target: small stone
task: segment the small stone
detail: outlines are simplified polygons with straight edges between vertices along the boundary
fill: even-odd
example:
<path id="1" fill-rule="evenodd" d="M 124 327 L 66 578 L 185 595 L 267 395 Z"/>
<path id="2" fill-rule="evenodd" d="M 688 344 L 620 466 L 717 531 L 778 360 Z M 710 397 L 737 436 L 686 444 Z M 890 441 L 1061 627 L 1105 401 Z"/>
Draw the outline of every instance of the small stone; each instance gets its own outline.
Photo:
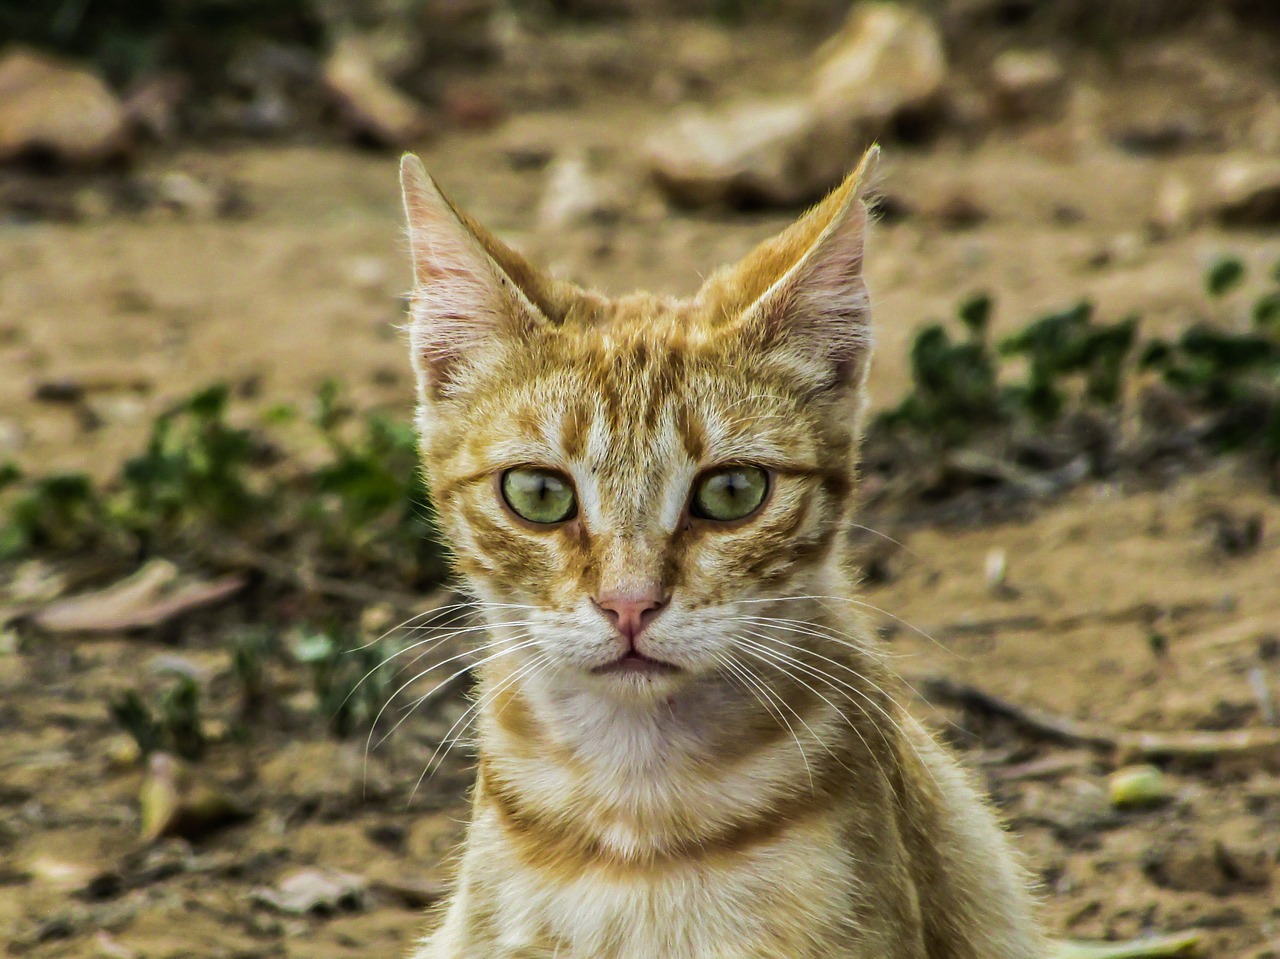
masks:
<path id="1" fill-rule="evenodd" d="M 792 206 L 815 200 L 841 180 L 870 140 L 895 124 L 928 116 L 936 106 L 947 70 L 940 36 L 929 17 L 909 7 L 886 3 L 856 4 L 842 29 L 817 52 L 809 69 L 810 78 L 801 93 L 790 97 L 738 100 L 715 110 L 687 109 L 651 137 L 646 148 L 653 178 L 672 201 L 687 206 Z"/>
<path id="2" fill-rule="evenodd" d="M 100 929 L 95 935 L 94 940 L 95 954 L 103 959 L 138 959 L 140 954 L 136 951 L 123 945 L 109 933 Z"/>
<path id="3" fill-rule="evenodd" d="M 1249 228 L 1271 227 L 1280 225 L 1280 161 L 1232 161 L 1221 168 L 1215 180 L 1212 207 L 1214 215 L 1223 226 Z"/>
<path id="4" fill-rule="evenodd" d="M 905 5 L 892 3 L 856 4 L 839 32 L 819 49 L 819 60 L 811 91 L 811 101 L 820 112 L 853 115 L 884 123 L 889 122 L 907 112 L 929 106 L 939 94 L 946 75 L 946 61 L 941 37 L 930 17 Z"/>
<path id="5" fill-rule="evenodd" d="M 591 172 L 584 157 L 571 153 L 560 158 L 551 165 L 537 214 L 538 223 L 544 229 L 552 230 L 592 221 L 602 221 L 615 218 L 619 212 L 619 205 L 606 184 Z"/>
<path id="6" fill-rule="evenodd" d="M 427 122 L 423 109 L 414 99 L 394 87 L 380 75 L 373 60 L 363 46 L 353 37 L 339 42 L 325 63 L 322 72 L 324 84 L 337 105 L 343 121 L 353 135 L 379 146 L 398 148 L 408 146 L 427 132 Z"/>
<path id="7" fill-rule="evenodd" d="M 1156 225 L 1169 232 L 1182 230 L 1190 225 L 1193 218 L 1193 196 L 1189 184 L 1179 177 L 1172 176 L 1165 179 L 1158 188 L 1154 202 L 1153 220 Z"/>
<path id="8" fill-rule="evenodd" d="M 331 915 L 340 911 L 356 911 L 364 908 L 367 883 L 362 877 L 332 869 L 301 869 L 286 876 L 272 889 L 263 888 L 253 891 L 253 899 L 283 913 L 302 915 L 308 914 Z"/>
<path id="9" fill-rule="evenodd" d="M 124 734 L 119 734 L 110 738 L 103 746 L 103 753 L 110 768 L 116 771 L 132 770 L 138 766 L 142 758 L 141 750 L 136 740 L 131 736 Z"/>
<path id="10" fill-rule="evenodd" d="M 128 144 L 127 116 L 123 105 L 98 76 L 57 59 L 19 48 L 0 58 L 0 163 L 35 156 L 47 156 L 58 162 L 76 166 L 96 166 L 125 154 Z"/>
<path id="11" fill-rule="evenodd" d="M 156 199 L 162 205 L 180 214 L 200 218 L 211 218 L 217 214 L 221 205 L 221 198 L 217 189 L 190 173 L 179 170 L 171 170 L 160 175 L 155 182 Z"/>
<path id="12" fill-rule="evenodd" d="M 1056 56 L 1048 51 L 1010 50 L 998 56 L 991 67 L 993 112 L 1006 120 L 1053 119 L 1060 114 L 1067 98 L 1068 88 L 1066 71 Z"/>
<path id="13" fill-rule="evenodd" d="M 824 126 L 804 99 L 795 98 L 738 102 L 713 113 L 697 108 L 682 111 L 670 126 L 656 134 L 648 145 L 650 168 L 655 181 L 670 199 L 683 206 L 791 206 L 811 201 L 836 182 L 857 153 L 853 147 L 839 149 L 840 159 L 831 158 L 832 140 L 824 135 Z M 808 166 L 801 162 L 800 157 L 809 157 Z"/>
<path id="14" fill-rule="evenodd" d="M 45 855 L 39 855 L 25 864 L 26 870 L 40 885 L 59 890 L 69 891 L 83 886 L 93 876 L 93 869 L 83 864 L 66 861 Z"/>
<path id="15" fill-rule="evenodd" d="M 994 548 L 988 552 L 984 564 L 984 579 L 988 588 L 993 591 L 997 591 L 1005 587 L 1007 574 L 1007 552 L 1001 548 Z"/>
<path id="16" fill-rule="evenodd" d="M 0 419 L 0 457 L 9 457 L 21 450 L 25 443 L 25 435 L 19 423 L 11 419 Z"/>

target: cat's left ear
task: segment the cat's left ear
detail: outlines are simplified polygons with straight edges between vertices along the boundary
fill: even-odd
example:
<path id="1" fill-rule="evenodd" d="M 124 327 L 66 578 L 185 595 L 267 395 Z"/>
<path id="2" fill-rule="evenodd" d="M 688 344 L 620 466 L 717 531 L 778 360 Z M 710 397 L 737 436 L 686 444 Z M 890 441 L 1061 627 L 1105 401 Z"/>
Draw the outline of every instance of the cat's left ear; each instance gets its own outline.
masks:
<path id="1" fill-rule="evenodd" d="M 780 235 L 761 244 L 736 266 L 710 278 L 700 295 L 754 350 L 768 352 L 822 390 L 861 386 L 872 348 L 869 298 L 863 275 L 863 257 L 868 218 L 865 197 L 880 151 L 874 145 L 863 157 L 857 169 L 836 190 Z"/>

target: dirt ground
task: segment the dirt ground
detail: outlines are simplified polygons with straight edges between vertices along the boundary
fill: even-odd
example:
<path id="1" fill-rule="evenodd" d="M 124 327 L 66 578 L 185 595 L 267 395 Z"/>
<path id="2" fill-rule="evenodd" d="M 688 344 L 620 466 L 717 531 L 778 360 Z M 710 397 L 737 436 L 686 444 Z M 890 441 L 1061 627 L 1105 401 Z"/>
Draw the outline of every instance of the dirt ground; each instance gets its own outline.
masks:
<path id="1" fill-rule="evenodd" d="M 335 742 L 318 729 L 297 677 L 278 676 L 272 722 L 252 742 L 220 741 L 199 772 L 252 801 L 253 818 L 196 842 L 139 843 L 138 770 L 122 763 L 107 701 L 179 658 L 208 685 L 212 716 L 229 720 L 232 668 L 216 615 L 168 637 L 42 638 L 0 646 L 0 938 L 12 954 L 36 957 L 325 957 L 401 955 L 422 927 L 421 906 L 437 895 L 464 816 L 469 761 L 462 748 L 418 788 L 418 773 L 466 705 L 459 697 L 416 715 L 366 760 L 364 737 Z M 78 224 L 0 222 L 0 456 L 39 471 L 74 469 L 110 476 L 168 403 L 213 380 L 235 383 L 246 416 L 283 402 L 304 403 L 327 377 L 346 382 L 358 406 L 408 412 L 413 398 L 400 323 L 409 276 L 391 156 L 338 147 L 241 145 L 152 155 L 141 172 L 185 171 L 241 191 L 247 211 L 237 218 L 95 212 Z M 883 527 L 887 574 L 864 593 L 896 669 L 915 686 L 942 675 L 1031 707 L 1136 731 L 1255 729 L 1267 721 L 1257 678 L 1280 701 L 1280 502 L 1244 467 L 1229 462 L 1160 491 L 1089 485 L 1005 523 L 972 528 L 893 523 Z M 882 406 L 903 393 L 912 333 L 978 289 L 995 293 L 997 331 L 1088 295 L 1107 319 L 1140 311 L 1146 332 L 1177 330 L 1203 315 L 1202 270 L 1219 254 L 1236 253 L 1259 275 L 1280 259 L 1275 233 L 1224 231 L 1193 215 L 1165 230 L 1150 227 L 1171 181 L 1200 196 L 1225 161 L 1265 154 L 1255 131 L 1278 85 L 1275 66 L 1190 33 L 1134 49 L 1118 74 L 1090 54 L 1072 55 L 1077 104 L 1061 122 L 970 136 L 947 133 L 925 148 L 887 144 L 883 192 L 906 212 L 876 226 L 868 262 L 879 340 L 872 392 Z M 983 717 L 919 704 L 987 780 L 1043 888 L 1046 924 L 1056 936 L 1103 938 L 1199 929 L 1205 956 L 1280 957 L 1280 758 L 1166 763 L 1172 799 L 1150 811 L 1116 812 L 1105 791 L 1114 756 L 1040 742 Z M 782 226 L 790 213 L 696 214 L 669 210 L 644 178 L 636 142 L 672 109 L 653 89 L 660 49 L 716 50 L 707 97 L 786 82 L 812 38 L 792 31 L 667 24 L 590 30 L 565 41 L 604 60 L 624 42 L 641 51 L 633 73 L 588 84 L 567 104 L 517 112 L 492 130 L 444 133 L 421 149 L 430 170 L 477 217 L 555 272 L 618 292 L 640 286 L 688 293 L 706 272 Z M 577 151 L 620 197 L 612 216 L 553 230 L 537 222 L 548 157 Z M 254 896 L 303 866 L 333 867 L 366 880 L 362 897 L 325 915 L 283 915 Z M 1117 148 L 1114 131 L 1154 110 L 1209 103 L 1195 118 L 1220 139 L 1151 156 Z M 1222 548 L 1222 524 L 1259 517 L 1262 540 L 1242 556 Z M 40 385 L 78 381 L 92 413 L 36 399 Z M 958 227 L 945 214 L 960 199 L 985 215 Z M 1001 554 L 1009 572 L 998 589 L 986 571 Z"/>

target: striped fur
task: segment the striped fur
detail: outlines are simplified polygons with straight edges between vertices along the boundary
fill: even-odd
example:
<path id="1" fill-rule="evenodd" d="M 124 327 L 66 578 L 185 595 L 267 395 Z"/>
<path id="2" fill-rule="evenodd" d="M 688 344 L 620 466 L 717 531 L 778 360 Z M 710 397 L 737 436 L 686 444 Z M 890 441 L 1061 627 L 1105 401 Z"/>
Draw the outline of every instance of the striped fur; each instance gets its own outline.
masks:
<path id="1" fill-rule="evenodd" d="M 455 548 L 457 568 L 482 605 L 490 632 L 480 673 L 478 778 L 455 890 L 414 959 L 1031 959 L 1042 954 L 1023 879 L 994 817 L 961 770 L 898 705 L 901 691 L 875 651 L 852 594 L 848 555 L 865 371 L 871 348 L 868 299 L 861 272 L 869 156 L 843 186 L 788 230 L 708 281 L 696 297 L 679 301 L 641 294 L 612 299 L 548 279 L 450 204 L 412 156 L 401 167 L 416 273 L 410 337 L 421 398 L 418 425 L 440 519 Z M 722 464 L 752 464 L 770 471 L 771 492 L 755 517 L 721 526 L 690 515 L 690 488 L 702 470 Z M 680 669 L 647 675 L 597 674 L 623 643 L 590 597 L 658 588 L 671 602 L 637 640 L 637 648 Z M 577 518 L 556 527 L 533 527 L 503 507 L 496 477 L 517 465 L 557 469 L 572 479 L 580 505 Z"/>

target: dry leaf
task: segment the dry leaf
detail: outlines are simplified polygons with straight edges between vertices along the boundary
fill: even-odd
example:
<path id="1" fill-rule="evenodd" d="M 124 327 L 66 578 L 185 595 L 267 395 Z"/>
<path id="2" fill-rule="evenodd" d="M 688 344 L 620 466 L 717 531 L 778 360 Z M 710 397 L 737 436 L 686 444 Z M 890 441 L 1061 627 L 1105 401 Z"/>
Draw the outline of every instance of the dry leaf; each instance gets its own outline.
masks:
<path id="1" fill-rule="evenodd" d="M 232 575 L 209 581 L 181 581 L 179 570 L 170 562 L 158 559 L 148 563 L 132 575 L 104 589 L 79 595 L 50 604 L 35 614 L 33 621 L 39 628 L 52 633 L 102 633 L 154 627 L 190 611 L 217 603 L 239 591 L 247 582 L 242 576 Z"/>
<path id="2" fill-rule="evenodd" d="M 1200 937 L 1199 933 L 1180 933 L 1169 935 L 1112 943 L 1095 943 L 1067 941 L 1055 943 L 1051 959 L 1172 959 L 1176 957 L 1191 956 L 1197 954 Z"/>
<path id="3" fill-rule="evenodd" d="M 247 817 L 252 813 L 247 805 L 231 797 L 225 790 L 197 779 L 184 769 L 176 758 L 165 753 L 157 753 L 152 756 L 139 795 L 141 810 L 141 838 L 149 843 L 166 836 L 176 836 L 188 839 L 195 839 L 224 826 Z"/>

